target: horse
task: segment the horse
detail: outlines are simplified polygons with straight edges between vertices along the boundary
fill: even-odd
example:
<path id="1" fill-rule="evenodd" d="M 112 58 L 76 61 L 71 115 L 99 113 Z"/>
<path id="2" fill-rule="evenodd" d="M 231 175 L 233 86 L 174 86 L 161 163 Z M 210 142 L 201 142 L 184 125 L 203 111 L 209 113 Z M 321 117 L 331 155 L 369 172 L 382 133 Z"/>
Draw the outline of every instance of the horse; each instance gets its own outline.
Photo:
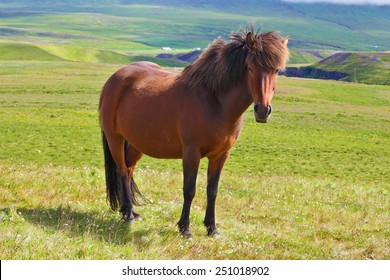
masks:
<path id="1" fill-rule="evenodd" d="M 204 222 L 209 236 L 219 235 L 215 220 L 215 207 L 219 181 L 222 169 L 233 145 L 239 136 L 243 125 L 243 113 L 253 102 L 255 119 L 260 123 L 267 123 L 272 113 L 271 101 L 274 94 L 278 71 L 285 69 L 289 54 L 287 46 L 288 37 L 284 37 L 277 31 L 254 33 L 253 24 L 245 29 L 231 33 L 229 42 L 220 37 L 213 41 L 194 63 L 184 68 L 181 73 L 173 73 L 152 62 L 137 62 L 121 68 L 107 80 L 102 90 L 99 104 L 100 122 L 102 133 L 105 164 L 107 199 L 113 211 L 119 210 L 124 221 L 132 221 L 141 217 L 133 208 L 141 204 L 140 199 L 144 199 L 135 182 L 133 176 L 136 164 L 144 154 L 161 159 L 181 159 L 183 172 L 183 206 L 181 216 L 177 225 L 182 236 L 192 238 L 190 227 L 190 214 L 191 204 L 196 192 L 196 185 L 199 163 L 202 158 L 208 158 L 207 181 L 207 203 Z"/>

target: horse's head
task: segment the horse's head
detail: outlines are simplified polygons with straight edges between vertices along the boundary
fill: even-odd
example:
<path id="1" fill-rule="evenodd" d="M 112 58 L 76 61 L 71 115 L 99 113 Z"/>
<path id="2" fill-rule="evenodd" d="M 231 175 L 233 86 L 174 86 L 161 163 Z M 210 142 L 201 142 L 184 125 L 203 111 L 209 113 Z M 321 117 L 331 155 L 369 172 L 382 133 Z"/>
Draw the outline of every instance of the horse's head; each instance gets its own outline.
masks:
<path id="1" fill-rule="evenodd" d="M 254 35 L 252 31 L 249 31 L 246 36 L 246 42 L 249 52 L 246 60 L 247 72 L 247 79 L 248 89 L 252 96 L 254 104 L 254 109 L 255 117 L 257 122 L 266 123 L 268 120 L 272 112 L 272 107 L 271 102 L 274 94 L 278 72 L 285 68 L 289 53 L 287 48 L 288 38 L 280 36 L 277 32 L 272 31 L 267 33 L 259 34 Z"/>

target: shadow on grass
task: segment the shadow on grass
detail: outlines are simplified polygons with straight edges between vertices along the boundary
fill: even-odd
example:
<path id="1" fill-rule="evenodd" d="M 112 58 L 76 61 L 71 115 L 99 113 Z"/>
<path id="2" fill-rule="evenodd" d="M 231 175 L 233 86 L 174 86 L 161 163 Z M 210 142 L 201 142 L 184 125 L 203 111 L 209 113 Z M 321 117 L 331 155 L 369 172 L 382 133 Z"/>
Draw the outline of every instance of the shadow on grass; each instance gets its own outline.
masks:
<path id="1" fill-rule="evenodd" d="M 21 216 L 26 221 L 36 226 L 41 228 L 50 234 L 60 234 L 67 235 L 71 238 L 78 239 L 91 238 L 111 244 L 124 245 L 130 242 L 135 246 L 144 248 L 148 246 L 148 242 L 145 242 L 147 236 L 151 234 L 150 229 L 145 229 L 137 225 L 136 230 L 131 223 L 122 221 L 113 213 L 85 212 L 75 211 L 68 207 L 59 206 L 58 208 L 20 208 L 16 209 L 17 215 Z M 0 209 L 0 211 L 8 215 L 13 215 L 11 209 Z M 146 223 L 138 220 L 134 223 Z"/>

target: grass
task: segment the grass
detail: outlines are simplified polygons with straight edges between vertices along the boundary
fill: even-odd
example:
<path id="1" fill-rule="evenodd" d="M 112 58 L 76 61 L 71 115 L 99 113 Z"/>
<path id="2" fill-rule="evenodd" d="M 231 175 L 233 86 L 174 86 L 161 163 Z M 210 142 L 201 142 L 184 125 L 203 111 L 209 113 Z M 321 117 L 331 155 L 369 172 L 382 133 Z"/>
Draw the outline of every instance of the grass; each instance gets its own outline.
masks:
<path id="1" fill-rule="evenodd" d="M 0 61 L 0 152 L 0 259 L 389 259 L 389 211 L 390 121 L 389 116 L 390 86 L 364 85 L 326 81 L 280 78 L 274 102 L 274 113 L 268 125 L 255 124 L 251 107 L 246 113 L 243 133 L 233 149 L 222 176 L 217 206 L 217 222 L 222 236 L 217 239 L 207 237 L 203 223 L 205 206 L 206 162 L 202 162 L 198 183 L 198 188 L 191 215 L 193 241 L 181 238 L 175 227 L 180 215 L 182 199 L 181 161 L 143 158 L 136 171 L 136 180 L 142 192 L 152 201 L 152 205 L 136 208 L 144 219 L 131 225 L 119 221 L 119 214 L 112 212 L 106 204 L 100 130 L 97 119 L 97 106 L 100 90 L 104 82 L 120 66 L 95 63 L 16 61 Z"/>
<path id="2" fill-rule="evenodd" d="M 181 238 L 177 232 L 176 225 L 181 206 L 181 176 L 177 173 L 168 172 L 138 171 L 138 181 L 154 204 L 142 208 L 143 220 L 130 225 L 120 222 L 117 216 L 107 209 L 102 182 L 103 175 L 99 169 L 30 166 L 15 166 L 1 169 L 2 182 L 8 190 L 12 187 L 12 194 L 8 194 L 7 207 L 1 210 L 2 224 L 2 259 L 193 259 L 379 259 L 388 258 L 387 229 L 383 223 L 387 219 L 388 201 L 383 189 L 374 187 L 364 188 L 345 184 L 332 180 L 310 180 L 299 177 L 236 176 L 229 173 L 223 177 L 219 200 L 217 215 L 222 236 L 216 240 L 207 237 L 202 223 L 205 204 L 205 190 L 200 188 L 192 210 L 192 227 L 195 238 L 194 242 Z M 204 183 L 204 176 L 200 176 L 200 182 Z M 243 206 L 247 205 L 245 211 L 239 211 Z"/>

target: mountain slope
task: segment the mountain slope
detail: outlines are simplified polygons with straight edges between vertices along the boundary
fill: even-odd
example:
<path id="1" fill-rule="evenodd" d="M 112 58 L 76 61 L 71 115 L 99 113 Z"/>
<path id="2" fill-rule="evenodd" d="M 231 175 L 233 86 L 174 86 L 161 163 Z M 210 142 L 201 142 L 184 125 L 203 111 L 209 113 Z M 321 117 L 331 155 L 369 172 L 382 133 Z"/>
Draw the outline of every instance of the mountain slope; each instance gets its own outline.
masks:
<path id="1" fill-rule="evenodd" d="M 205 47 L 217 36 L 227 37 L 230 32 L 244 26 L 252 18 L 262 30 L 281 30 L 283 34 L 290 36 L 290 47 L 300 49 L 322 49 L 368 51 L 390 50 L 390 6 L 348 6 L 324 4 L 311 5 L 307 4 L 286 3 L 279 0 L 239 0 L 235 1 L 175 0 L 110 0 L 73 0 L 69 1 L 59 0 L 48 1 L 26 0 L 7 0 L 0 3 L 0 27 L 4 27 L 0 33 L 0 37 L 8 37 L 4 28 L 18 28 L 27 33 L 34 32 L 33 36 L 39 39 L 50 40 L 55 33 L 58 39 L 73 40 L 77 44 L 83 41 L 93 45 L 111 49 L 126 50 L 126 45 L 129 41 L 140 43 L 139 48 L 146 45 L 154 48 L 168 45 L 174 48 L 184 48 Z M 113 40 L 109 44 L 101 43 L 103 39 Z M 69 35 L 75 35 L 85 38 L 69 38 Z"/>
<path id="2" fill-rule="evenodd" d="M 27 61 L 31 60 L 52 61 L 62 60 L 61 59 L 35 46 L 23 44 L 0 44 L 0 60 L 14 60 Z"/>
<path id="3" fill-rule="evenodd" d="M 97 63 L 120 64 L 127 64 L 138 61 L 147 60 L 152 61 L 166 67 L 183 67 L 189 64 L 185 59 L 166 59 L 155 57 L 151 55 L 147 56 L 135 54 L 127 54 L 106 50 L 101 50 L 90 48 L 86 48 L 71 46 L 48 44 L 40 44 L 36 45 L 16 43 L 0 43 L 0 61 L 7 61 L 11 60 L 18 61 L 65 61 L 84 62 Z"/>

